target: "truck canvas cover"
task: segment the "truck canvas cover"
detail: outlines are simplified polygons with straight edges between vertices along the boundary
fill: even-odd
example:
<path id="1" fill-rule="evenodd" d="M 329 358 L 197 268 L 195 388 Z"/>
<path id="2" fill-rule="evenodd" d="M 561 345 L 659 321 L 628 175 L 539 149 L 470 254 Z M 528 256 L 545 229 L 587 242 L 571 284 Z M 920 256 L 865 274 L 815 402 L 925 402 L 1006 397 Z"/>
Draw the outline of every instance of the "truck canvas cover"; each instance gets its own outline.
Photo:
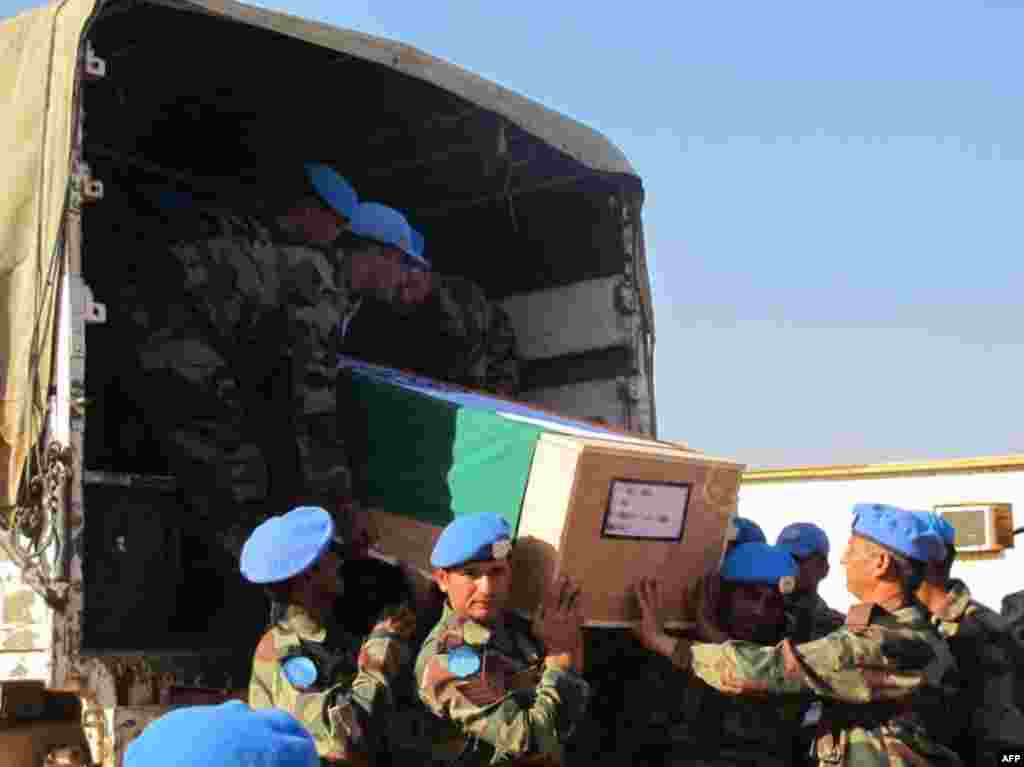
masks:
<path id="1" fill-rule="evenodd" d="M 77 69 L 84 47 L 84 35 L 93 18 L 113 4 L 88 0 L 62 0 L 0 22 L 0 114 L 0 147 L 5 161 L 0 164 L 0 370 L 3 406 L 0 412 L 0 479 L 4 504 L 14 504 L 27 453 L 43 428 L 50 385 L 55 309 L 62 270 L 62 228 L 73 170 L 70 159 L 77 107 Z M 211 15 L 284 35 L 377 64 L 437 86 L 499 116 L 545 142 L 591 171 L 636 178 L 636 173 L 622 153 L 603 136 L 581 124 L 462 69 L 406 45 L 224 0 L 152 3 L 179 10 Z M 646 265 L 642 263 L 638 276 L 641 294 L 650 297 Z"/>

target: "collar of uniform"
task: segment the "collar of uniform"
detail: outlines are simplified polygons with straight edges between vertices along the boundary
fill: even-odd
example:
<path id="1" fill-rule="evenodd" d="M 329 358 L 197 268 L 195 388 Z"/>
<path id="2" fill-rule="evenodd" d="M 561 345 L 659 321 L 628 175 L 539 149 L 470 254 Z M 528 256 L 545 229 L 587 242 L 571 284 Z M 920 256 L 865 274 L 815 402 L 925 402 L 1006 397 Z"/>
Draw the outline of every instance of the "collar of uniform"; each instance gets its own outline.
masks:
<path id="1" fill-rule="evenodd" d="M 971 595 L 969 589 L 961 580 L 951 580 L 947 586 L 947 596 L 943 606 L 936 611 L 935 617 L 944 622 L 958 622 L 964 615 L 971 602 Z"/>
<path id="2" fill-rule="evenodd" d="M 911 604 L 888 613 L 895 619 L 897 624 L 908 625 L 930 626 L 929 613 L 921 606 L 917 604 Z M 885 614 L 886 610 L 881 612 Z"/>
<path id="3" fill-rule="evenodd" d="M 281 622 L 283 628 L 296 634 L 299 638 L 310 641 L 323 642 L 326 638 L 326 627 L 313 615 L 307 610 L 301 606 L 292 604 L 287 607 L 284 618 Z"/>

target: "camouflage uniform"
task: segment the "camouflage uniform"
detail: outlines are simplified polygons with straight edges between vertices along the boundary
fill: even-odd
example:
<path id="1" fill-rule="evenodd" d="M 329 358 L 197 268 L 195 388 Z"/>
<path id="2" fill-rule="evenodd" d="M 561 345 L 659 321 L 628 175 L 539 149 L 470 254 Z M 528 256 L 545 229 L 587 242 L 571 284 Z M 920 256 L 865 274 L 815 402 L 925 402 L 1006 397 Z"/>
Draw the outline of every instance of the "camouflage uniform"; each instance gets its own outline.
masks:
<path id="1" fill-rule="evenodd" d="M 921 607 L 911 606 L 889 613 L 872 604 L 861 604 L 851 608 L 845 626 L 824 638 L 797 646 L 787 640 L 772 648 L 736 641 L 711 645 L 680 641 L 671 660 L 680 668 L 689 669 L 708 685 L 727 693 L 749 696 L 819 696 L 823 701 L 823 713 L 815 751 L 819 764 L 882 765 L 909 767 L 962 764 L 954 752 L 940 743 L 941 735 L 950 731 L 944 717 L 950 713 L 952 691 L 945 685 L 955 666 L 951 655 Z"/>
<path id="2" fill-rule="evenodd" d="M 953 580 L 947 588 L 949 600 L 932 618 L 949 645 L 956 660 L 964 686 L 965 699 L 963 705 L 968 714 L 964 731 L 958 737 L 956 743 L 965 763 L 983 764 L 996 763 L 1000 749 L 1024 749 L 1024 717 L 1014 703 L 1015 667 L 1024 660 L 1009 634 L 1008 624 L 1000 615 L 972 599 L 969 590 L 961 581 Z"/>
<path id="3" fill-rule="evenodd" d="M 297 605 L 288 605 L 283 617 L 264 634 L 255 651 L 248 703 L 254 708 L 279 708 L 291 713 L 305 726 L 315 739 L 318 753 L 327 760 L 354 763 L 364 763 L 374 742 L 373 737 L 380 739 L 387 731 L 386 717 L 393 711 L 394 703 L 391 685 L 402 669 L 411 659 L 411 650 L 408 644 L 378 625 L 363 643 L 355 636 L 333 626 L 329 629 Z M 293 687 L 284 675 L 280 661 L 289 651 L 299 646 L 301 640 L 324 644 L 337 664 L 328 687 L 301 692 Z M 351 695 L 332 702 L 335 693 L 349 691 Z"/>
<path id="4" fill-rule="evenodd" d="M 618 740 L 626 753 L 619 754 L 619 762 L 678 767 L 731 767 L 735 765 L 775 767 L 791 767 L 795 758 L 794 742 L 799 732 L 803 703 L 799 701 L 780 702 L 726 696 L 692 675 L 683 676 L 676 670 L 663 668 L 663 658 L 659 656 L 633 666 L 632 678 L 627 682 L 620 707 L 623 711 Z"/>
<path id="5" fill-rule="evenodd" d="M 343 353 L 374 363 L 405 370 L 469 388 L 515 396 L 519 389 L 519 363 L 516 353 L 515 336 L 507 313 L 498 304 L 488 301 L 482 289 L 475 283 L 462 277 L 434 274 L 432 291 L 423 304 L 413 307 L 406 313 L 375 300 L 368 301 L 360 311 L 342 345 Z"/>
<path id="6" fill-rule="evenodd" d="M 351 313 L 354 305 L 341 268 L 342 252 L 291 243 L 253 218 L 208 212 L 194 215 L 186 228 L 199 239 L 171 245 L 169 258 L 141 265 L 121 298 L 140 356 L 144 403 L 171 443 L 176 475 L 208 514 L 222 504 L 284 506 L 300 495 L 326 506 L 351 492 L 344 443 L 338 429 L 335 397 L 337 332 L 342 319 Z M 228 547 L 238 548 L 243 530 L 237 530 Z"/>
<path id="7" fill-rule="evenodd" d="M 421 700 L 438 716 L 450 723 L 449 733 L 462 748 L 462 765 L 560 763 L 565 743 L 585 715 L 590 687 L 577 673 L 544 668 L 542 648 L 530 637 L 523 621 L 508 613 L 504 626 L 491 628 L 458 616 L 447 606 L 441 619 L 429 635 L 417 658 L 415 672 Z M 449 653 L 467 644 L 481 659 L 480 669 L 464 676 L 449 669 Z"/>
<path id="8" fill-rule="evenodd" d="M 822 638 L 841 627 L 845 621 L 845 617 L 837 611 L 830 608 L 821 596 L 815 592 L 795 592 L 785 596 L 786 637 L 797 644 Z"/>

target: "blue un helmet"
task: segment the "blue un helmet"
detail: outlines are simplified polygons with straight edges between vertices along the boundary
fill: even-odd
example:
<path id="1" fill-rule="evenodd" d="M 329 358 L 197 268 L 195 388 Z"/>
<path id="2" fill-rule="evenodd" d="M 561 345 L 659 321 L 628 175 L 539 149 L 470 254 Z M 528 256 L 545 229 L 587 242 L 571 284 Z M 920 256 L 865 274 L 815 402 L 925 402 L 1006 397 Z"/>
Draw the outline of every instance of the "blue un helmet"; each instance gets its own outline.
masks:
<path id="1" fill-rule="evenodd" d="M 502 560 L 507 558 L 512 550 L 511 529 L 508 522 L 500 515 L 488 512 L 477 513 L 459 516 L 445 527 L 435 544 L 430 560 L 432 567 L 443 569 L 455 568 L 474 561 Z"/>
<path id="2" fill-rule="evenodd" d="M 734 546 L 746 543 L 756 542 L 759 543 L 767 543 L 767 539 L 762 529 L 758 524 L 747 518 L 736 516 L 731 519 L 731 525 L 729 533 L 730 538 L 729 543 Z"/>
<path id="3" fill-rule="evenodd" d="M 171 711 L 150 723 L 135 740 L 129 744 L 124 756 L 124 767 L 289 767 L 318 767 L 320 763 L 314 740 L 307 730 L 289 713 L 273 708 L 254 710 L 241 701 L 230 701 L 216 706 L 192 706 Z"/>
<path id="4" fill-rule="evenodd" d="M 924 563 L 944 560 L 946 555 L 946 545 L 942 535 L 917 513 L 893 506 L 882 504 L 861 503 L 854 506 L 852 532 L 917 562 Z"/>
<path id="5" fill-rule="evenodd" d="M 348 221 L 352 223 L 358 204 L 358 197 L 354 189 L 347 180 L 331 167 L 322 163 L 306 163 L 304 167 L 306 174 L 314 189 L 320 197 L 329 207 Z"/>
<path id="6" fill-rule="evenodd" d="M 358 205 L 352 222 L 351 233 L 358 238 L 398 249 L 402 252 L 407 262 L 422 265 L 424 260 L 414 252 L 412 241 L 412 231 L 404 215 L 394 208 L 375 202 L 363 202 Z"/>
<path id="7" fill-rule="evenodd" d="M 259 525 L 248 538 L 241 551 L 240 566 L 242 576 L 252 583 L 265 584 L 281 582 L 300 574 L 314 564 L 331 544 L 334 537 L 334 521 L 330 514 L 321 507 L 296 507 L 284 515 L 273 517 Z"/>
<path id="8" fill-rule="evenodd" d="M 830 546 L 828 538 L 824 530 L 812 523 L 801 522 L 788 525 L 781 531 L 775 545 L 785 548 L 798 559 L 804 559 L 815 554 L 819 554 L 827 558 L 830 551 Z"/>
<path id="9" fill-rule="evenodd" d="M 954 548 L 955 544 L 956 531 L 952 524 L 942 516 L 933 511 L 923 511 L 912 511 L 926 526 L 937 534 L 942 538 L 945 545 L 945 550 L 941 558 L 937 562 L 944 562 L 951 554 L 950 549 Z"/>
<path id="10" fill-rule="evenodd" d="M 412 259 L 416 262 L 414 266 L 418 265 L 421 269 L 430 271 L 431 267 L 431 261 L 425 255 L 425 238 L 420 232 L 414 229 L 410 228 L 412 255 Z"/>
<path id="11" fill-rule="evenodd" d="M 786 594 L 790 593 L 795 589 L 798 570 L 796 562 L 788 549 L 759 542 L 750 542 L 737 545 L 725 556 L 720 573 L 722 580 L 726 582 L 770 585 L 778 587 L 781 593 Z"/>

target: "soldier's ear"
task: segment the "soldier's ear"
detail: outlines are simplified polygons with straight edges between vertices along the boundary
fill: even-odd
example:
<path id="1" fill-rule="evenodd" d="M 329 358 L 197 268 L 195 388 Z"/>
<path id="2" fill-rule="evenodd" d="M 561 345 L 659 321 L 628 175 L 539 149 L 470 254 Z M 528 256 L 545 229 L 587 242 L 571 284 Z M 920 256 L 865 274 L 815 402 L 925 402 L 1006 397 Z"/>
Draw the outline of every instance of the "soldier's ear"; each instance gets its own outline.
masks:
<path id="1" fill-rule="evenodd" d="M 435 569 L 433 572 L 433 579 L 439 588 L 443 593 L 447 594 L 448 590 L 448 580 L 449 576 L 448 572 L 442 569 Z"/>

